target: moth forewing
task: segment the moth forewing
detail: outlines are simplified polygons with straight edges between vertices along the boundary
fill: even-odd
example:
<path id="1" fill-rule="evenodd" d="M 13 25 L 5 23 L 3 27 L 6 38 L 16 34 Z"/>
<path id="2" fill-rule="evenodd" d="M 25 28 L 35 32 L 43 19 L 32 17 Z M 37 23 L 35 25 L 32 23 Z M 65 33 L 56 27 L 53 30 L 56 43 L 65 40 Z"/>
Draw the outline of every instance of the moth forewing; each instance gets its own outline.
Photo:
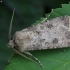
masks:
<path id="1" fill-rule="evenodd" d="M 20 31 L 17 31 L 14 36 L 14 40 L 16 44 L 17 45 L 18 45 L 17 49 L 18 47 L 21 52 L 33 50 L 49 49 L 55 48 L 59 48 L 66 47 L 70 46 L 69 42 L 70 44 L 70 38 L 69 23 L 69 16 L 60 16 L 62 17 L 58 17 L 53 19 L 46 22 L 45 21 L 42 23 L 38 24 L 35 26 L 24 29 Z"/>

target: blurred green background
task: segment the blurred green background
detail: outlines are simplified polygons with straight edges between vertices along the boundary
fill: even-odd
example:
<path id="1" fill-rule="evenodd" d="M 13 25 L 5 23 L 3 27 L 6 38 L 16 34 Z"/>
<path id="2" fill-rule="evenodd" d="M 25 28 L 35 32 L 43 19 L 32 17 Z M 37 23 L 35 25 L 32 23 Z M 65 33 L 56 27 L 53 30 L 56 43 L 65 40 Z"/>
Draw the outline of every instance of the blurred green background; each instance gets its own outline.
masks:
<path id="1" fill-rule="evenodd" d="M 41 17 L 45 17 L 45 14 L 50 13 L 52 8 L 54 9 L 62 6 L 60 5 L 63 4 L 69 3 L 69 0 L 2 0 L 2 3 L 0 3 L 0 70 L 4 70 L 6 66 L 6 65 L 10 64 L 8 62 L 8 58 L 13 54 L 13 50 L 9 48 L 7 48 L 8 39 L 8 35 L 9 27 L 10 23 L 13 10 L 14 6 L 15 8 L 15 12 L 14 19 L 12 23 L 13 23 L 12 34 L 13 37 L 13 34 L 17 31 L 27 27 L 31 25 L 31 24 L 36 22 L 37 19 L 38 21 Z"/>

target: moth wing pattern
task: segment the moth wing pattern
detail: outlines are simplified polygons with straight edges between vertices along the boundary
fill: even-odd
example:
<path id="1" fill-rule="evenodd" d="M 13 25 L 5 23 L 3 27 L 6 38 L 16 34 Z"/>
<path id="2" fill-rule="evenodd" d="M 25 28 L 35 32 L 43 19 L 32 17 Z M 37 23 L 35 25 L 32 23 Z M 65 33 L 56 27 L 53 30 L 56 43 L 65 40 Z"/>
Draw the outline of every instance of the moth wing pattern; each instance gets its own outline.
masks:
<path id="1" fill-rule="evenodd" d="M 66 47 L 70 46 L 70 34 L 69 25 L 70 19 L 69 21 L 69 16 L 62 16 L 60 17 L 54 18 L 51 20 L 47 20 L 47 23 L 45 20 L 43 23 L 37 24 L 37 25 L 26 28 L 20 31 L 17 31 L 14 35 L 13 39 L 15 43 L 17 46 L 14 47 L 18 49 L 21 51 L 21 52 L 33 50 L 49 49 L 55 48 L 59 48 Z"/>

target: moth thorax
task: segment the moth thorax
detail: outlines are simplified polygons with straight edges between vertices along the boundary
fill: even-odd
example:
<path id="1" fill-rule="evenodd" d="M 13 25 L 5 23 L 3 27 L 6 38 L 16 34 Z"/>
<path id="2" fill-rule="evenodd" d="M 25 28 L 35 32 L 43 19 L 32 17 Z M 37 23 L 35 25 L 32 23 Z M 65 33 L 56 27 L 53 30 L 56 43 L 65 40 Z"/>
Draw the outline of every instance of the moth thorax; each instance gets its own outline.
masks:
<path id="1" fill-rule="evenodd" d="M 8 47 L 14 48 L 12 47 L 14 47 L 14 43 L 13 40 L 10 40 L 8 44 L 7 43 Z"/>

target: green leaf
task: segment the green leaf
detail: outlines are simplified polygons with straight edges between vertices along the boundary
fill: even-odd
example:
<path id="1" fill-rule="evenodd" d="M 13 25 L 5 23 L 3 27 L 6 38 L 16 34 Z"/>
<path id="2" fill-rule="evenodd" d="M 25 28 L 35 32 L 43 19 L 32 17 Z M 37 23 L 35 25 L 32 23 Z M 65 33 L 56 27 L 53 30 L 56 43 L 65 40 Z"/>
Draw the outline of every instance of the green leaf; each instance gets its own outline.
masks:
<path id="1" fill-rule="evenodd" d="M 39 65 L 27 59 L 26 59 L 19 55 L 18 54 L 14 56 L 12 60 L 11 60 L 9 65 L 7 65 L 5 70 L 69 70 L 70 68 L 70 48 L 66 48 L 62 49 L 53 49 L 47 50 L 49 49 L 45 50 L 33 51 L 31 53 L 40 60 L 44 67 L 44 69 Z M 62 8 L 58 8 L 53 10 L 53 12 L 49 15 L 51 16 L 47 17 L 49 14 L 46 15 L 47 18 L 50 19 L 54 18 L 59 16 L 70 15 L 70 4 L 62 4 Z"/>

